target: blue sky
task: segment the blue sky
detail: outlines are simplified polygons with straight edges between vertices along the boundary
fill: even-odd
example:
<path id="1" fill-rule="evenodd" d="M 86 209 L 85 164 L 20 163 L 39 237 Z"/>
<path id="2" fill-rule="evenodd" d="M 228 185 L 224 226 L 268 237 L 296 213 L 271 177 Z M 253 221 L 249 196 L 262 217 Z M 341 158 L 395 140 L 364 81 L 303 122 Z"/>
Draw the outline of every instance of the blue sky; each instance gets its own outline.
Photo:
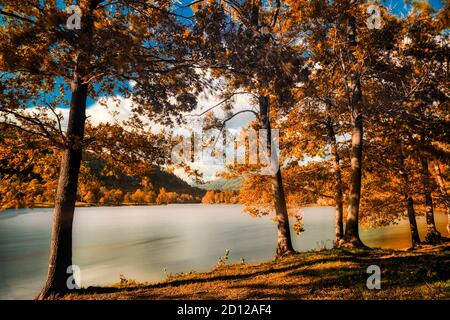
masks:
<path id="1" fill-rule="evenodd" d="M 405 5 L 405 1 L 401 0 L 383 0 L 382 3 L 388 7 L 392 8 L 394 14 L 400 16 L 407 15 L 408 12 L 410 8 L 410 6 Z M 428 1 L 432 6 L 432 7 L 438 10 L 443 7 L 443 1 L 439 0 L 430 0 Z"/>

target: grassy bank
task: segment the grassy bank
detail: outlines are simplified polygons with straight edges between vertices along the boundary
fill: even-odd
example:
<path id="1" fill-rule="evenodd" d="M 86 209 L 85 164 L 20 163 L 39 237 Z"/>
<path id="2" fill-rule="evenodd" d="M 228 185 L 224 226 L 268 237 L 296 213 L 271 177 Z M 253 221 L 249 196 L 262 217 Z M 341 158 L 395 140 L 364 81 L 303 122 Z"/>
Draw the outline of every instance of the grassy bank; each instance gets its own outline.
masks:
<path id="1" fill-rule="evenodd" d="M 172 276 L 160 283 L 139 283 L 124 279 L 119 283 L 109 287 L 91 287 L 66 296 L 65 299 L 450 299 L 450 247 L 448 243 L 437 246 L 423 246 L 413 251 L 375 250 L 331 250 L 301 253 L 281 259 L 260 264 L 239 264 L 219 266 L 212 272 Z M 366 272 L 368 265 L 378 265 L 381 270 L 381 290 L 367 290 L 366 281 L 369 276 Z"/>

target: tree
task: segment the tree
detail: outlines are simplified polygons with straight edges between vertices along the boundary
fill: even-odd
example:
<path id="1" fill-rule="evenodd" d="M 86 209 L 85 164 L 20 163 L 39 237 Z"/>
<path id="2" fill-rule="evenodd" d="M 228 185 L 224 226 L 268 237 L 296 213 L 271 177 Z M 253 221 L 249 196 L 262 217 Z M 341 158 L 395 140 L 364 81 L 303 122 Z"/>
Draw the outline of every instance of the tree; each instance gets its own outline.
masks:
<path id="1" fill-rule="evenodd" d="M 202 202 L 204 204 L 212 204 L 214 203 L 214 199 L 215 191 L 211 190 L 209 192 L 208 190 L 204 196 L 203 195 Z"/>
<path id="2" fill-rule="evenodd" d="M 44 203 L 48 201 L 48 190 L 54 189 L 54 184 L 51 182 L 57 174 L 51 166 L 58 158 L 53 149 L 38 137 L 14 128 L 7 127 L 0 123 L 0 210 L 4 210 L 12 208 L 22 208 L 31 207 L 38 203 Z"/>
<path id="3" fill-rule="evenodd" d="M 379 36 L 384 30 L 368 30 L 366 25 L 367 17 L 364 11 L 366 7 L 359 1 L 336 1 L 330 2 L 318 0 L 316 1 L 286 1 L 293 8 L 290 17 L 289 27 L 294 38 L 301 39 L 296 49 L 306 53 L 309 58 L 307 62 L 311 75 L 311 79 L 318 79 L 319 85 L 304 83 L 298 89 L 303 97 L 312 99 L 315 106 L 320 108 L 322 116 L 332 153 L 334 159 L 337 232 L 337 239 L 347 246 L 356 247 L 364 246 L 359 237 L 358 225 L 362 179 L 363 142 L 364 114 L 367 108 L 363 94 L 370 84 L 372 68 L 377 56 L 374 49 L 379 47 L 375 42 L 380 40 Z M 341 217 L 342 189 L 342 178 L 339 154 L 335 144 L 336 136 L 332 134 L 337 124 L 339 125 L 338 130 L 343 133 L 342 128 L 350 131 L 351 138 L 349 142 L 350 153 L 349 208 L 347 213 L 345 233 L 342 239 Z"/>
<path id="4" fill-rule="evenodd" d="M 120 205 L 123 201 L 123 191 L 118 189 L 113 189 L 109 190 L 103 190 L 103 194 L 99 201 L 100 204 L 113 205 Z"/>
<path id="5" fill-rule="evenodd" d="M 420 191 L 424 201 L 427 226 L 426 242 L 433 242 L 440 239 L 440 234 L 436 228 L 434 217 L 433 190 L 436 189 L 431 180 L 429 167 L 432 160 L 445 161 L 449 160 L 448 145 L 448 131 L 444 128 L 448 127 L 448 88 L 443 84 L 448 76 L 448 34 L 444 31 L 448 26 L 448 22 L 445 16 L 448 8 L 444 7 L 434 16 L 431 5 L 424 3 L 415 3 L 411 14 L 405 19 L 401 37 L 402 45 L 397 64 L 401 66 L 401 85 L 398 89 L 398 102 L 403 112 L 402 118 L 405 122 L 403 126 L 409 147 L 414 155 L 417 165 L 421 170 L 420 180 L 421 184 Z"/>
<path id="6" fill-rule="evenodd" d="M 156 199 L 156 203 L 159 204 L 167 204 L 171 203 L 169 194 L 166 190 L 165 188 L 161 188 L 159 191 L 158 197 Z"/>
<path id="7" fill-rule="evenodd" d="M 223 129 L 226 123 L 239 114 L 246 112 L 252 113 L 259 118 L 258 129 L 267 129 L 267 148 L 272 151 L 273 145 L 270 122 L 280 109 L 286 108 L 289 103 L 291 86 L 298 78 L 294 70 L 301 65 L 302 58 L 300 54 L 295 54 L 276 31 L 281 28 L 279 16 L 283 10 L 281 3 L 277 1 L 277 9 L 273 10 L 260 0 L 251 1 L 229 1 L 224 4 L 212 2 L 197 9 L 196 31 L 204 35 L 204 42 L 203 46 L 209 49 L 204 53 L 213 76 L 227 79 L 226 87 L 223 95 L 225 100 L 222 104 L 229 115 L 219 127 Z M 278 228 L 278 239 L 277 256 L 283 256 L 294 252 L 291 241 L 287 208 L 282 179 L 281 168 L 266 182 L 271 185 Z M 254 98 L 254 104 L 258 106 L 258 111 L 248 109 L 234 113 L 226 103 L 238 94 L 251 94 Z"/>
<path id="8" fill-rule="evenodd" d="M 331 56 L 326 53 L 315 52 L 311 57 L 315 62 L 310 62 L 311 65 L 318 64 L 318 68 L 310 67 L 308 74 L 308 80 L 300 86 L 294 88 L 296 103 L 282 123 L 282 142 L 284 154 L 284 161 L 290 161 L 293 166 L 302 165 L 303 169 L 290 171 L 289 175 L 294 174 L 297 180 L 304 181 L 305 185 L 301 186 L 297 185 L 300 191 L 306 193 L 315 193 L 317 196 L 334 199 L 335 211 L 335 242 L 337 246 L 343 241 L 344 231 L 343 221 L 344 217 L 344 194 L 347 188 L 345 178 L 344 163 L 349 163 L 346 157 L 348 145 L 347 141 L 342 139 L 348 126 L 344 115 L 346 110 L 339 98 L 339 87 L 334 80 L 335 74 L 333 63 L 329 60 Z M 312 165 L 304 164 L 305 159 L 319 157 L 321 161 Z M 332 172 L 332 177 L 323 171 Z"/>
<path id="9" fill-rule="evenodd" d="M 131 97 L 139 105 L 135 109 L 136 113 L 154 115 L 193 109 L 195 105 L 194 91 L 199 85 L 193 86 L 192 81 L 198 75 L 184 64 L 189 51 L 184 45 L 189 35 L 185 25 L 176 20 L 176 15 L 169 12 L 168 1 L 141 1 L 109 2 L 102 0 L 83 0 L 78 3 L 82 16 L 80 29 L 70 30 L 65 28 L 68 15 L 57 7 L 56 1 L 34 1 L 25 2 L 0 1 L 0 42 L 0 64 L 2 79 L 2 95 L 0 111 L 8 116 L 6 123 L 16 127 L 19 120 L 34 128 L 33 133 L 46 138 L 53 144 L 58 143 L 62 149 L 62 159 L 53 218 L 48 278 L 38 298 L 44 298 L 66 292 L 67 268 L 72 265 L 72 227 L 77 190 L 77 185 L 85 140 L 86 109 L 88 96 L 94 98 L 119 93 L 126 97 Z M 67 128 L 64 133 L 47 122 L 42 121 L 38 116 L 22 111 L 27 107 L 36 105 L 47 106 L 46 94 L 58 97 L 68 94 L 70 99 L 59 99 L 60 104 L 69 101 L 70 109 Z"/>
<path id="10" fill-rule="evenodd" d="M 445 46 L 441 40 L 443 25 L 440 21 L 439 14 L 432 18 L 430 7 L 424 4 L 415 4 L 410 15 L 403 19 L 398 19 L 386 14 L 383 18 L 390 35 L 396 35 L 388 42 L 389 46 L 383 47 L 375 66 L 378 72 L 373 74 L 376 80 L 367 95 L 366 108 L 367 126 L 365 143 L 367 147 L 365 161 L 368 173 L 364 183 L 363 208 L 365 219 L 370 211 L 377 216 L 375 220 L 384 224 L 402 217 L 402 212 L 406 212 L 410 222 L 412 241 L 413 246 L 420 242 L 415 219 L 414 203 L 425 204 L 428 229 L 427 240 L 434 237 L 439 238 L 434 222 L 432 193 L 435 188 L 430 180 L 429 163 L 430 159 L 449 159 L 444 141 L 447 135 L 444 128 L 447 124 L 444 110 L 447 104 L 446 89 L 441 84 L 445 76 Z"/>
<path id="11" fill-rule="evenodd" d="M 447 231 L 450 235 L 450 196 L 448 193 L 447 188 L 447 184 L 443 173 L 441 169 L 441 168 L 437 162 L 435 162 L 434 165 L 434 170 L 436 182 L 438 183 L 440 192 L 441 193 L 442 201 L 444 204 L 446 209 L 447 217 Z"/>
<path id="12" fill-rule="evenodd" d="M 84 201 L 90 204 L 94 204 L 98 202 L 98 200 L 96 196 L 92 191 L 88 191 L 88 192 L 83 198 Z"/>

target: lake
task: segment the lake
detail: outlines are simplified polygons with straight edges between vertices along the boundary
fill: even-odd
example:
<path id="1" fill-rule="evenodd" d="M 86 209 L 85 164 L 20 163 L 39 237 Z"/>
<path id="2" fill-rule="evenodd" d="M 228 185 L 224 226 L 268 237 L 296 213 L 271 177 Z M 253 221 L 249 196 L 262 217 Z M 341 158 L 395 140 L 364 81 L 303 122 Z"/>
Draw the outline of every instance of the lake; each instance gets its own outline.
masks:
<path id="1" fill-rule="evenodd" d="M 242 205 L 232 205 L 174 204 L 165 206 L 107 207 L 76 208 L 74 224 L 74 252 L 73 263 L 81 268 L 81 286 L 112 284 L 119 281 L 119 277 L 122 273 L 126 278 L 141 281 L 157 281 L 165 278 L 171 273 L 195 271 L 199 272 L 211 270 L 226 250 L 230 250 L 229 263 L 240 262 L 242 258 L 249 263 L 262 262 L 273 258 L 276 246 L 276 227 L 271 217 L 253 218 L 242 212 Z M 49 248 L 52 209 L 22 209 L 0 212 L 0 299 L 33 299 L 43 284 L 46 277 Z M 303 210 L 304 233 L 298 236 L 293 233 L 294 248 L 299 251 L 305 251 L 324 246 L 331 247 L 334 236 L 334 207 L 308 207 Z M 398 224 L 381 228 L 361 231 L 361 239 L 370 247 L 405 248 L 411 244 L 408 221 L 402 221 Z M 447 220 L 445 214 L 436 214 L 436 220 L 439 231 L 444 234 Z M 425 232 L 425 219 L 419 216 L 418 223 L 422 240 Z"/>

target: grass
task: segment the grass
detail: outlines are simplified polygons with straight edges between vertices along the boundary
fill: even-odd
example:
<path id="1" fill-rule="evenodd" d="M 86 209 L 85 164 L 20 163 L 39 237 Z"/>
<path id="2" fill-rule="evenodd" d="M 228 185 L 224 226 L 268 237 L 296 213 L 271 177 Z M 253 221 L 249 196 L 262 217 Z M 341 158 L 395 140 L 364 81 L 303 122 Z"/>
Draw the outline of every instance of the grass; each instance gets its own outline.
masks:
<path id="1" fill-rule="evenodd" d="M 65 299 L 232 299 L 393 299 L 450 299 L 450 247 L 448 243 L 435 246 L 422 246 L 418 249 L 402 251 L 376 249 L 366 250 L 350 250 L 338 249 L 299 253 L 292 256 L 260 264 L 245 264 L 219 265 L 212 272 L 180 274 L 158 283 L 137 283 L 131 280 L 123 280 L 119 283 L 108 287 L 90 287 L 65 296 Z M 381 290 L 369 290 L 366 285 L 367 278 L 371 275 L 366 272 L 369 265 L 378 265 L 381 270 Z"/>

